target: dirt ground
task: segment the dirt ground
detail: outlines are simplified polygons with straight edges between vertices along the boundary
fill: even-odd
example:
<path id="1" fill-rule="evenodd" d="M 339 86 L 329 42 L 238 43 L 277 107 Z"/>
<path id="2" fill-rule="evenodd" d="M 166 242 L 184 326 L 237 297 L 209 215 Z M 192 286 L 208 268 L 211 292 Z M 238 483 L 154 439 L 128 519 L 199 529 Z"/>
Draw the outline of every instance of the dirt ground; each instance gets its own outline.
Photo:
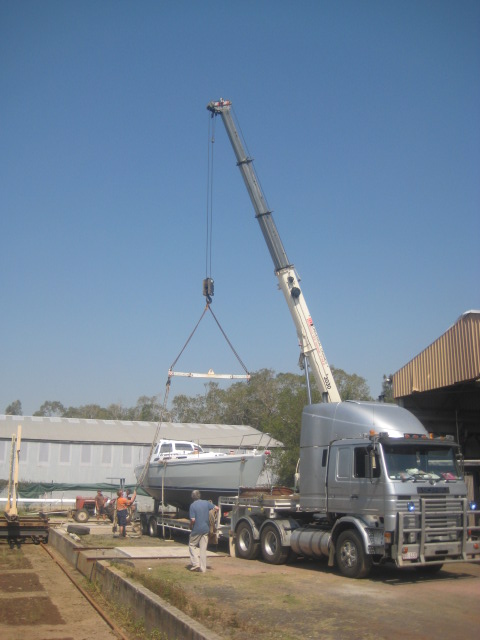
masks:
<path id="1" fill-rule="evenodd" d="M 259 561 L 248 561 L 225 557 L 213 557 L 208 560 L 207 574 L 188 574 L 188 562 L 182 559 L 138 562 L 138 570 L 151 576 L 155 574 L 182 586 L 196 611 L 196 617 L 204 624 L 224 637 L 236 640 L 265 639 L 288 640 L 301 639 L 344 640 L 414 640 L 455 640 L 463 634 L 475 634 L 480 627 L 480 613 L 478 606 L 480 591 L 480 565 L 467 563 L 450 566 L 434 576 L 423 576 L 417 571 L 400 571 L 392 569 L 379 569 L 367 580 L 352 580 L 340 576 L 323 562 L 303 560 L 288 565 L 272 566 Z"/>
<path id="2" fill-rule="evenodd" d="M 463 635 L 475 636 L 480 626 L 480 565 L 467 563 L 448 566 L 435 576 L 423 575 L 419 572 L 379 568 L 367 580 L 351 580 L 340 576 L 324 562 L 300 560 L 292 564 L 274 566 L 258 561 L 248 561 L 231 558 L 224 551 L 208 558 L 208 572 L 203 574 L 189 572 L 187 557 L 135 561 L 134 567 L 128 566 L 123 569 L 156 589 L 163 588 L 165 597 L 224 638 L 234 640 L 301 639 L 344 640 L 454 640 Z M 76 640 L 107 639 L 116 637 L 104 621 L 100 618 L 44 550 L 33 545 L 24 545 L 21 551 L 0 547 L 0 636 L 3 640 Z M 122 541 L 129 545 L 181 545 L 187 542 L 186 536 L 170 542 L 144 537 Z M 92 535 L 81 540 L 90 547 L 101 539 Z M 112 538 L 108 534 L 102 541 Z"/>

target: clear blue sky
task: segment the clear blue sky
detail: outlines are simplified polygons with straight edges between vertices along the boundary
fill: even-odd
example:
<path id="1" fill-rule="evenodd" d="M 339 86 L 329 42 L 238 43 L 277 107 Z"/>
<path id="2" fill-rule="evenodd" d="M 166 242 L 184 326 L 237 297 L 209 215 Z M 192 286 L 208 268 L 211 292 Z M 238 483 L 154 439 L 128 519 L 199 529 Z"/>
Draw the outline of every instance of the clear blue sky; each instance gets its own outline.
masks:
<path id="1" fill-rule="evenodd" d="M 480 308 L 480 3 L 476 1 L 323 1 L 245 0 L 241 2 L 2 1 L 0 5 L 0 164 L 1 240 L 0 265 L 1 315 L 0 411 L 19 398 L 27 415 L 49 399 L 76 406 L 89 403 L 134 405 L 139 395 L 163 395 L 168 370 L 203 311 L 202 280 L 205 274 L 208 122 L 207 102 L 222 97 L 231 99 L 288 255 L 302 278 L 303 290 L 330 364 L 366 378 L 373 396 L 380 392 L 383 375 L 395 372 L 449 328 L 466 309 Z M 213 223 L 214 311 L 249 370 L 297 371 L 298 349 L 295 331 L 221 121 L 216 130 Z M 242 372 L 209 316 L 175 368 L 180 371 Z M 172 393 L 198 393 L 192 382 L 173 380 Z"/>

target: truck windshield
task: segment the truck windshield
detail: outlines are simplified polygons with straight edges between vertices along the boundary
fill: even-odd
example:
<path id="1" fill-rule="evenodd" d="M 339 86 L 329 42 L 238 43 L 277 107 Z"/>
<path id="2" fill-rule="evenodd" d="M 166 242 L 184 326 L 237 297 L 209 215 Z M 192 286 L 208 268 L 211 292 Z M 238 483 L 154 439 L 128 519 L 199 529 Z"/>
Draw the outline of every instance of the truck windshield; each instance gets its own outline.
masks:
<path id="1" fill-rule="evenodd" d="M 424 445 L 410 445 L 384 444 L 383 446 L 388 478 L 393 479 L 423 481 L 431 480 L 438 481 L 458 480 L 461 475 L 455 456 L 454 449 L 450 447 L 436 447 L 432 444 Z"/>

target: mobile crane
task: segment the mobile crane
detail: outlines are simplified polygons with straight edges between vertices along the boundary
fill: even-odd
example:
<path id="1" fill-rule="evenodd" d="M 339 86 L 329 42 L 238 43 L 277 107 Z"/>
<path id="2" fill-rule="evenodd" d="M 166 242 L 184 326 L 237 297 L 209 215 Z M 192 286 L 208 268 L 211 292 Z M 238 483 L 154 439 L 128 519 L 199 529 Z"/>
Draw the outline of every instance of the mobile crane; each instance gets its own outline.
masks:
<path id="1" fill-rule="evenodd" d="M 251 159 L 246 154 L 232 119 L 230 101 L 221 99 L 206 106 L 213 116 L 221 115 L 275 267 L 275 271 L 296 326 L 308 381 L 308 361 L 326 402 L 306 406 L 303 411 L 300 441 L 299 487 L 297 492 L 272 488 L 267 491 L 247 489 L 234 498 L 219 498 L 219 514 L 230 510 L 229 538 L 231 550 L 238 557 L 251 560 L 261 554 L 266 563 L 281 564 L 292 554 L 316 558 L 327 556 L 331 565 L 336 564 L 343 575 L 354 578 L 366 577 L 373 565 L 391 562 L 400 567 L 414 567 L 434 574 L 446 563 L 480 561 L 480 527 L 474 523 L 477 516 L 476 505 L 468 501 L 458 445 L 448 440 L 432 438 L 413 415 L 397 405 L 368 402 L 342 402 L 300 288 L 294 267 L 289 261 L 254 171 Z"/>
<path id="2" fill-rule="evenodd" d="M 312 369 L 318 388 L 328 402 L 340 402 L 341 399 L 316 329 L 304 298 L 294 266 L 288 258 L 273 218 L 272 213 L 269 209 L 255 172 L 252 159 L 246 153 L 231 115 L 231 101 L 222 99 L 208 103 L 207 109 L 212 113 L 212 117 L 220 115 L 222 119 L 236 156 L 237 162 L 255 210 L 256 216 L 274 264 L 275 272 L 296 327 L 301 353 L 301 359 L 305 370 L 308 392 L 309 390 L 308 366 Z"/>

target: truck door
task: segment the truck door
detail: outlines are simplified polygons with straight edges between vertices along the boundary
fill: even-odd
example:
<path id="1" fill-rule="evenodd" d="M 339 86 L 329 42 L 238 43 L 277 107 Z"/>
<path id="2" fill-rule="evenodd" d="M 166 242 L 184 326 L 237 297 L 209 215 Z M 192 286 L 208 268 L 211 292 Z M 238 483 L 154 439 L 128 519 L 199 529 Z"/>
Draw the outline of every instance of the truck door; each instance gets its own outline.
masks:
<path id="1" fill-rule="evenodd" d="M 382 515 L 384 508 L 384 493 L 381 478 L 381 474 L 380 459 L 370 446 L 360 445 L 354 447 L 353 456 L 353 472 L 351 485 L 352 491 L 351 496 L 352 506 L 359 514 L 376 515 Z"/>
<path id="2" fill-rule="evenodd" d="M 356 514 L 360 513 L 373 514 L 380 514 L 383 510 L 383 492 L 380 486 L 380 462 L 377 455 L 374 459 L 375 461 L 371 477 L 368 464 L 369 448 L 364 445 L 351 445 L 332 446 L 330 463 L 328 473 L 328 511 L 340 514 Z"/>
<path id="3" fill-rule="evenodd" d="M 328 470 L 327 509 L 328 512 L 342 514 L 351 513 L 351 499 L 352 489 L 351 485 L 353 449 L 351 445 L 343 446 L 332 446 L 330 452 L 330 458 Z"/>

